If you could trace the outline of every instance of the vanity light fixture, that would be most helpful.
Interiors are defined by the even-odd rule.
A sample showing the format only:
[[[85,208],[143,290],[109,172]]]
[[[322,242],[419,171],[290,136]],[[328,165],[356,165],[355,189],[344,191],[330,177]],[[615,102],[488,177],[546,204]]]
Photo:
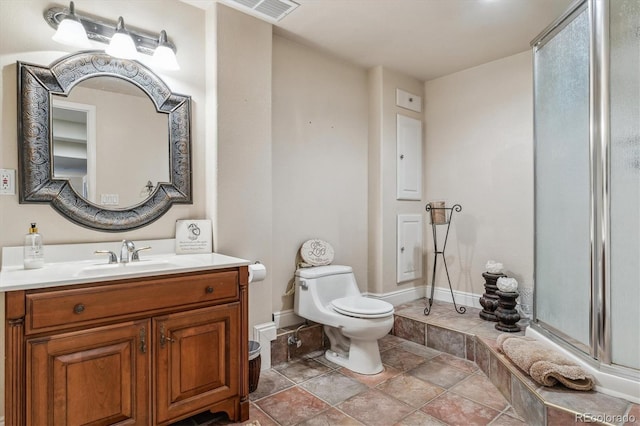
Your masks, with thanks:
[[[123,18],[119,16],[115,31],[108,46],[105,50],[106,53],[112,56],[123,59],[137,59],[138,53],[134,42],[129,33],[125,28]]]
[[[90,44],[84,27],[79,19],[75,14],[75,9],[73,1],[70,1],[69,12],[60,22],[56,32],[52,37],[53,40],[63,44],[73,45],[82,48],[89,48]]]
[[[117,21],[111,21],[98,17],[76,13],[74,3],[70,2],[69,8],[56,5],[44,11],[44,18],[51,27],[57,30],[67,26],[66,21],[79,22],[80,26],[76,26],[77,36],[57,38],[57,32],[53,39],[65,44],[87,48],[91,47],[88,42],[80,45],[78,40],[83,38],[108,45],[105,51],[109,54],[120,58],[131,59],[139,58],[138,53],[155,57],[156,50],[161,50],[151,62],[155,67],[171,70],[179,69],[175,55],[176,47],[168,38],[164,30],[159,34],[136,29],[129,27],[125,28],[124,21],[121,16]],[[116,39],[127,39],[132,42],[124,41],[130,47],[124,53],[116,47],[122,42]],[[138,52],[132,57],[134,51]]]
[[[153,54],[154,63],[160,67],[164,68],[164,69],[176,71],[180,69],[177,59],[173,50],[167,43],[167,35],[165,30],[161,30],[159,38],[158,45]]]

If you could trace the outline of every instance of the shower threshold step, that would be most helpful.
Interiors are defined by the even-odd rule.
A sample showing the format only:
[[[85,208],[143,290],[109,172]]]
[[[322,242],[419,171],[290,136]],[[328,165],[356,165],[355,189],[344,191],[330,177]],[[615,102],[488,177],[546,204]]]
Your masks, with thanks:
[[[501,353],[497,351],[496,337],[503,333],[495,329],[495,322],[485,321],[478,316],[481,309],[469,307],[464,315],[455,312],[453,304],[435,300],[430,315],[425,316],[423,312],[427,299],[419,300],[396,306],[393,333],[397,336],[455,356],[475,362],[518,413],[528,424],[536,426],[547,426],[589,423],[599,425],[613,425],[640,424],[640,405],[595,391],[584,392],[571,390],[561,386],[545,387],[535,382],[523,371],[513,364]],[[525,335],[522,331],[512,335]]]

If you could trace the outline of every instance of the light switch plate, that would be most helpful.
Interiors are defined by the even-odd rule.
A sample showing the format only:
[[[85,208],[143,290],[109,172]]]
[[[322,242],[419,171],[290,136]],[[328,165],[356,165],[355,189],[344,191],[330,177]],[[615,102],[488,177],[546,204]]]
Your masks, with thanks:
[[[16,174],[14,169],[0,169],[0,195],[15,195],[15,178]]]
[[[115,206],[119,205],[119,194],[101,194],[101,203],[102,205],[111,206]]]

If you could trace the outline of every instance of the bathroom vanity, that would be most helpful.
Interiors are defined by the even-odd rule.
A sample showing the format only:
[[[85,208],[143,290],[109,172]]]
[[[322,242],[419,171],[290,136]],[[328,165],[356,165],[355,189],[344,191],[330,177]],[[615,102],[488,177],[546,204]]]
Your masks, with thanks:
[[[21,247],[3,247],[0,290],[5,296],[5,425],[166,425],[204,411],[226,412],[233,421],[248,420],[248,261],[214,253],[175,255],[175,240],[138,242],[153,249],[140,257],[130,241],[116,242],[46,246],[44,268],[24,270]],[[110,56],[102,51],[84,51],[65,56],[46,67],[18,61],[18,124],[19,203],[47,203],[70,221],[91,229],[112,232],[128,231],[148,225],[167,212],[173,204],[192,204],[191,133],[191,97],[175,93],[149,68],[139,62]],[[54,114],[65,106],[76,112],[83,111],[85,123],[95,122],[98,109],[103,123],[116,122],[103,106],[114,103],[111,91],[100,89],[117,87],[117,109],[135,105],[124,114],[149,127],[125,143],[136,142],[135,152],[145,152],[149,158],[133,158],[126,178],[133,188],[132,197],[115,208],[98,201],[99,197],[96,171],[97,158],[85,160],[87,184],[55,170],[53,158],[59,149]],[[91,139],[112,149],[112,135],[100,133],[87,124],[79,133],[93,131]],[[157,160],[148,171],[134,164],[151,159]],[[168,138],[141,138],[141,134],[164,134],[169,129]],[[165,162],[156,157],[151,148],[168,154]],[[148,98],[148,106],[138,102],[141,92]],[[125,193],[128,188],[119,187],[110,195]],[[113,180],[101,173],[101,182]]]
[[[246,261],[217,254],[166,257],[134,265],[96,269],[97,261],[74,262],[74,268],[67,264],[48,264],[35,275],[49,268],[49,281],[29,282],[28,271],[3,267],[0,290],[5,291],[6,362],[5,367],[5,423],[12,425],[114,424],[165,425],[204,411],[226,412],[233,421],[246,421],[249,415],[248,386],[248,274]],[[63,274],[69,277],[68,285],[62,278]]]

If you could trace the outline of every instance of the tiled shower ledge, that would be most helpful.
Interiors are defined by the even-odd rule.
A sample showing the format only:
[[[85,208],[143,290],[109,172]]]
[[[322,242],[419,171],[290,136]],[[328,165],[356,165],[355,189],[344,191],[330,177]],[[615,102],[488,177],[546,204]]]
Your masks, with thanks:
[[[451,303],[435,301],[429,316],[424,316],[425,298],[395,307],[394,327],[391,334],[455,356],[475,362],[518,413],[531,426],[560,426],[584,423],[607,425],[640,424],[640,405],[594,391],[588,392],[572,391],[560,386],[550,388],[539,385],[497,350],[496,339],[501,332],[495,329],[495,323],[482,320],[479,316],[480,309],[466,307],[466,313],[458,314]],[[300,329],[299,336],[305,343],[301,348],[288,344],[288,338],[294,334],[296,326],[279,330],[278,336],[271,346],[272,366],[303,356],[309,352],[321,350],[327,345],[321,325],[313,324]],[[513,335],[525,334],[521,332]],[[632,419],[636,422],[626,421]]]
[[[482,320],[479,316],[480,309],[468,307],[465,314],[457,314],[452,304],[435,301],[429,315],[425,316],[423,311],[427,301],[423,299],[396,307],[393,334],[397,336],[458,357],[474,361],[526,422],[532,425],[548,426],[587,423],[602,425],[640,424],[640,405],[594,391],[586,392],[573,391],[560,386],[546,387],[539,385],[497,350],[496,338],[501,332],[495,329],[495,323]]]

